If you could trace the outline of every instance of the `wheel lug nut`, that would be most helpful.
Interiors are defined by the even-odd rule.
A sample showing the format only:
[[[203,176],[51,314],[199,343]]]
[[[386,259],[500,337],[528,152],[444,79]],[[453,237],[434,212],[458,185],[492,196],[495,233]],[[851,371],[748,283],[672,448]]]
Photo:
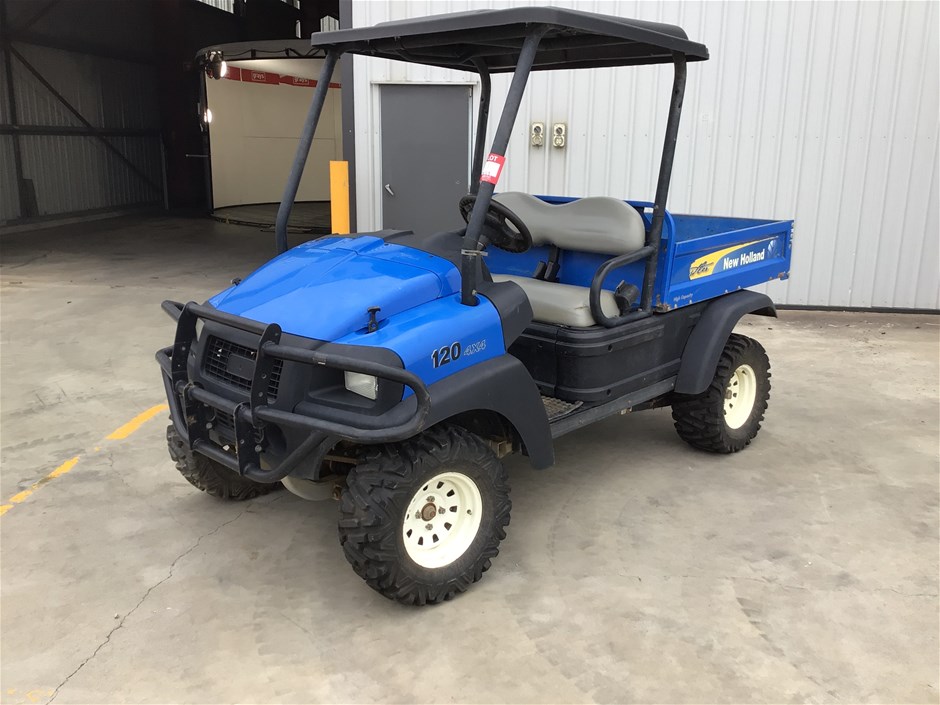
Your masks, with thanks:
[[[421,519],[421,513],[419,510],[415,515],[415,519]]]
[[[444,514],[446,510],[442,507],[439,507],[438,510],[438,514]]]
[[[427,502],[432,503],[434,502],[434,497],[432,496],[428,496],[427,498]]]
[[[430,523],[426,524],[426,530],[431,530],[433,529],[433,525]]]

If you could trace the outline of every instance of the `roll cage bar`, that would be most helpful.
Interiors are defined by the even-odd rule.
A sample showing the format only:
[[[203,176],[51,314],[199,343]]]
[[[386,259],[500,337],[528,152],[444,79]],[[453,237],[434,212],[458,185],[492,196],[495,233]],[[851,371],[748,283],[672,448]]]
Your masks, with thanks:
[[[603,275],[627,263],[646,259],[639,309],[611,318],[600,310],[600,285],[604,279],[595,275],[591,290],[591,308],[596,320],[607,328],[650,315],[654,307],[653,292],[685,85],[687,62],[708,59],[706,46],[688,40],[684,30],[675,26],[557,8],[532,7],[448,14],[380,24],[373,27],[314,33],[310,43],[327,52],[278,212],[275,231],[278,253],[287,251],[287,225],[335,66],[341,54],[349,53],[470,71],[480,75],[481,93],[472,164],[471,191],[477,196],[465,233],[461,258],[462,304],[472,306],[478,304],[475,292],[482,277],[480,240],[485,217],[495,190],[495,182],[481,179],[491,94],[491,73],[513,72],[511,82],[490,150],[491,155],[504,156],[530,72],[544,70],[671,63],[674,68],[673,86],[650,228],[645,246],[639,251],[610,260],[602,266]]]

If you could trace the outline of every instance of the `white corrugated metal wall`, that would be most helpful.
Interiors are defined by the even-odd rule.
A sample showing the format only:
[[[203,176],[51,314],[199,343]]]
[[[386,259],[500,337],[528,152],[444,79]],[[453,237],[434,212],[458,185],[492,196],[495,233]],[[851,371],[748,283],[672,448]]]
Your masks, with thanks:
[[[797,305],[940,309],[940,229],[938,163],[939,5],[934,2],[626,2],[577,0],[539,3],[676,24],[710,48],[711,61],[691,64],[668,208],[678,212],[796,220],[791,280],[765,285],[776,302]],[[500,189],[564,195],[604,195],[652,200],[671,83],[671,66],[533,73],[509,149]],[[358,230],[377,226],[381,220],[376,185],[378,127],[375,84],[388,81],[468,81],[468,74],[357,57],[355,67]],[[393,0],[353,3],[353,26],[438,13],[509,6],[507,0]],[[530,148],[527,128],[531,121],[568,123],[568,148]],[[509,79],[494,79],[494,106],[500,107]]]

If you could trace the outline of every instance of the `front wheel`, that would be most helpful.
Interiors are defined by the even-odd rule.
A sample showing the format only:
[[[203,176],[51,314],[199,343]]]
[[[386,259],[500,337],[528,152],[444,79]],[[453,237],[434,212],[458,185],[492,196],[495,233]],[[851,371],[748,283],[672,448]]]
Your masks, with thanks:
[[[509,522],[511,506],[507,474],[499,460],[483,440],[459,427],[438,427],[406,442],[372,448],[347,477],[347,485],[341,497],[339,533],[345,556],[359,576],[385,597],[407,604],[421,605],[440,602],[468,589],[491,565]]]
[[[694,396],[677,396],[671,407],[676,429],[682,439],[694,447],[715,453],[730,453],[740,451],[749,444],[759,431],[768,403],[770,391],[770,364],[765,350],[757,341],[742,335],[732,334],[721,353],[714,378],[704,393]]]

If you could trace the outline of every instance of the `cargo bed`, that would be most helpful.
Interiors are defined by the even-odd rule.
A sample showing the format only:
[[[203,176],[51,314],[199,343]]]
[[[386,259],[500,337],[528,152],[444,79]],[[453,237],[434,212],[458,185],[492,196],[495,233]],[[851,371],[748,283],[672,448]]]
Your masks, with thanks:
[[[714,298],[733,291],[788,277],[791,249],[792,221],[675,214],[666,211],[659,256],[658,273],[654,291],[654,302],[658,310],[669,310]],[[487,265],[492,273],[532,276],[540,262],[546,262],[551,255],[550,248],[541,246],[520,254],[509,253],[493,248],[488,250]],[[589,287],[595,272],[609,257],[604,255],[563,249],[558,256],[559,267],[558,282]],[[644,265],[642,261],[613,271],[604,281],[603,288],[614,291],[621,282],[641,287]],[[651,224],[652,202],[627,201],[641,212],[648,228]],[[570,197],[538,196],[541,200],[555,204],[567,203],[578,199]]]

